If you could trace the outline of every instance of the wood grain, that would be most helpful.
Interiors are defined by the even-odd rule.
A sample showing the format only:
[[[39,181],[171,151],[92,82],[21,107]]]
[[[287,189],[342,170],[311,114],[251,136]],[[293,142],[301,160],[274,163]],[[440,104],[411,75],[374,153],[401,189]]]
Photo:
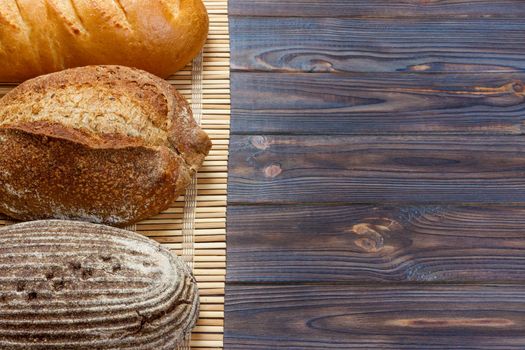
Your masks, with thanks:
[[[496,349],[515,350],[525,348],[525,289],[521,286],[498,285],[494,286],[441,285],[367,286],[335,285],[323,286],[305,285],[257,286],[240,286],[232,285],[227,290],[225,349],[379,349],[383,350],[424,349],[444,350],[449,349]]]
[[[412,19],[408,20],[388,19],[308,18],[295,18],[231,17],[232,42],[232,70],[245,70],[305,72],[393,72],[430,73],[444,72],[455,73],[491,72],[513,72],[525,69],[525,19]]]
[[[370,205],[336,206],[229,206],[228,245],[228,283],[265,282],[330,282],[351,281],[355,283],[390,282],[525,282],[525,207],[508,206],[488,207],[454,206],[404,206],[378,207]]]
[[[408,136],[270,136],[255,135],[232,137],[229,182],[229,203],[285,203],[340,202],[351,203],[410,202],[420,203],[489,202],[525,202],[525,138],[517,136]]]
[[[510,17],[522,17],[525,13],[525,4],[519,0],[466,0],[462,1],[452,0],[431,1],[411,0],[394,1],[390,0],[327,0],[323,1],[315,0],[253,0],[249,1],[241,0],[230,0],[229,11],[230,15],[259,16],[310,16],[317,17],[321,16],[332,17],[394,17],[399,18],[419,16],[430,17],[495,17],[499,16]]]
[[[455,75],[449,74],[361,73],[346,75],[331,73],[259,73],[237,72],[232,74],[232,100],[234,119],[231,132],[239,134],[273,133],[321,135],[325,134],[381,134],[404,133],[485,133],[521,134],[525,113],[524,73],[470,74]]]
[[[442,350],[453,349],[525,350],[525,236],[522,229],[525,223],[525,142],[523,138],[525,46],[525,1],[449,0],[438,1],[338,0],[231,0],[232,62],[232,134],[228,195],[228,268],[225,318],[225,350],[283,349]]]

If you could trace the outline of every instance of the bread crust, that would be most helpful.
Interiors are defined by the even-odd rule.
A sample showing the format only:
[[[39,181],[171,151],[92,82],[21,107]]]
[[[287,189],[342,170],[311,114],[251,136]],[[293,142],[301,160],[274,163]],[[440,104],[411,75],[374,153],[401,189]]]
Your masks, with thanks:
[[[128,225],[156,214],[169,207],[188,185],[194,172],[200,167],[211,146],[208,136],[194,121],[188,103],[168,83],[147,73],[126,67],[106,66],[92,66],[68,70],[28,81],[6,95],[0,102],[0,212],[18,220],[61,219],[74,219],[119,226]],[[55,101],[61,97],[61,90],[74,87],[80,97],[73,107],[64,107],[63,101]],[[107,94],[126,96],[125,104],[97,102],[99,98],[106,102]],[[122,120],[111,119],[109,110],[117,110]],[[95,99],[83,100],[84,96],[96,96]],[[129,136],[136,129],[142,133]],[[97,89],[104,88],[99,95]],[[143,97],[135,99],[138,93]]]
[[[88,223],[56,220],[27,222],[0,228],[0,276],[3,281],[0,296],[0,348],[14,350],[55,350],[62,349],[77,350],[84,349],[173,350],[195,325],[199,310],[199,299],[197,283],[188,266],[180,259],[154,241],[134,232]]]
[[[116,64],[139,68],[150,72],[164,78],[184,67],[202,48],[207,37],[209,21],[206,9],[201,0],[71,0],[67,1],[51,0],[6,0],[0,8],[0,80],[5,82],[22,81],[36,76],[69,68],[87,65]]]

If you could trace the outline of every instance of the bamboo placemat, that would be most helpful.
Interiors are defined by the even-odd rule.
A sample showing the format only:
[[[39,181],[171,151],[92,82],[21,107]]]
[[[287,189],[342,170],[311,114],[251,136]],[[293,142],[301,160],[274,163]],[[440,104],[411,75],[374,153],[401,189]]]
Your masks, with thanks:
[[[194,178],[186,194],[178,199],[171,208],[160,214],[129,227],[157,241],[184,259],[192,268],[200,289],[201,299],[200,317],[191,337],[179,350],[217,350],[223,348],[224,290],[226,263],[226,207],[227,173],[230,116],[229,43],[227,0],[204,0],[210,19],[210,33],[202,53],[183,70],[168,79],[191,103],[195,119],[199,122],[212,139],[213,147],[202,168]],[[3,84],[0,88],[0,95],[4,94],[15,86]],[[0,227],[11,223],[0,217]]]
[[[203,166],[183,197],[179,198],[173,207],[160,215],[136,224],[137,230],[168,247],[185,259],[192,268],[199,285],[201,300],[200,318],[187,344],[180,350],[216,350],[223,348],[224,296],[224,289],[226,265],[226,212],[227,170],[230,120],[229,40],[227,8],[227,0],[204,0],[210,19],[210,31],[207,42],[201,54],[185,69],[170,78],[170,82],[191,102],[194,116],[212,138],[213,147]]]

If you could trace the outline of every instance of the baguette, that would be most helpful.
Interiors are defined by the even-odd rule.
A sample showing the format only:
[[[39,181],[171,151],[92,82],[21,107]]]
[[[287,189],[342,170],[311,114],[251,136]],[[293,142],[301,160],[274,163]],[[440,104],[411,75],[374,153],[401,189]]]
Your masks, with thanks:
[[[167,209],[189,184],[192,176],[201,165],[211,146],[209,137],[193,120],[191,110],[185,99],[167,82],[148,73],[127,67],[113,66],[88,66],[50,74],[27,81],[11,91],[0,100],[0,212],[18,220],[59,219],[74,219],[119,226],[128,225]]]
[[[199,300],[197,284],[188,266],[181,260],[155,242],[134,232],[88,223],[54,220],[30,222],[0,228],[0,276],[2,283],[0,294],[0,348],[12,350],[99,349],[126,350],[173,350],[190,331],[197,321],[199,307]]]
[[[40,75],[78,66],[108,64],[123,65],[143,69],[164,78],[184,67],[203,47],[208,31],[208,18],[206,10],[201,0],[52,0],[4,0],[0,8],[0,82],[22,81]]]

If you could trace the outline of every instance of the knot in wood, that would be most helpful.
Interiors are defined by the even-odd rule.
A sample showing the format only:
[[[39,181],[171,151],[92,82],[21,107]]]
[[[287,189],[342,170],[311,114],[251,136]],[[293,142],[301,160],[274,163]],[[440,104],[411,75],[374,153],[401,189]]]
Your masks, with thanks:
[[[413,65],[409,67],[409,71],[418,72],[427,71],[431,69],[432,67],[428,64],[420,64],[418,65]]]
[[[517,93],[519,93],[523,92],[524,88],[523,89],[523,84],[520,82],[515,82],[512,86],[513,90]]]
[[[281,164],[273,164],[268,166],[264,169],[264,173],[266,177],[273,178],[277,177],[278,175],[282,173],[282,169],[280,165]]]
[[[333,72],[337,71],[333,68],[333,64],[331,62],[321,59],[314,59],[310,60],[310,65],[311,67],[309,71],[312,72]]]
[[[384,246],[384,239],[382,234],[380,233],[381,229],[389,231],[388,227],[382,227],[380,228],[375,225],[368,223],[360,223],[353,226],[351,232],[363,237],[358,238],[354,242],[355,245],[361,249],[366,252],[370,252],[374,253],[380,251]]]
[[[376,241],[372,239],[365,237],[364,238],[360,238],[355,241],[353,243],[364,251],[374,253],[378,252],[382,247],[383,246],[378,246]]]
[[[270,145],[266,137],[262,136],[253,136],[251,139],[251,144],[256,148],[262,150],[266,150]]]

